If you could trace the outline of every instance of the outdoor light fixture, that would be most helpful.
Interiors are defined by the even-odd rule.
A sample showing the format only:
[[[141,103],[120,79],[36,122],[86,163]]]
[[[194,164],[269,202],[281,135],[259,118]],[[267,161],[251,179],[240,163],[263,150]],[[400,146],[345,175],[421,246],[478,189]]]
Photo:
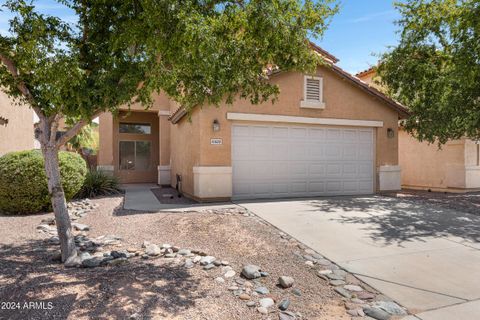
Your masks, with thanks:
[[[393,129],[392,128],[388,128],[387,131],[387,137],[389,138],[393,138],[395,134]]]
[[[213,131],[216,132],[220,130],[220,124],[218,120],[216,118],[213,122],[212,127]]]
[[[0,125],[5,125],[5,127],[8,123],[8,119],[4,118],[0,116]]]

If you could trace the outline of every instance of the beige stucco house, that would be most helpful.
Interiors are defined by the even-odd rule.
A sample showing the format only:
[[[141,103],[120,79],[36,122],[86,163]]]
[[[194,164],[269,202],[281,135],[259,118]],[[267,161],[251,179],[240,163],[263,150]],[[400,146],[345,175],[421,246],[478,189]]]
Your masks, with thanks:
[[[15,105],[14,101],[7,96],[4,92],[0,90],[0,156],[1,156],[9,152],[25,150],[29,150],[34,148],[34,118],[32,109],[24,105]]]
[[[466,139],[456,140],[447,142],[440,150],[437,144],[430,144],[426,142],[420,142],[399,127],[399,164],[402,169],[401,179],[403,188],[412,189],[419,189],[436,191],[459,192],[477,191],[480,190],[480,147],[479,143]],[[357,77],[374,86],[375,72],[374,67],[358,74]]]
[[[115,118],[109,112],[100,116],[100,147],[98,159],[99,169],[112,173],[126,183],[157,183],[161,185],[180,186],[183,193],[189,197],[199,200],[270,198],[367,194],[400,188],[400,169],[398,161],[398,121],[407,115],[407,109],[338,67],[336,57],[315,46],[315,50],[329,61],[330,66],[319,66],[315,74],[303,74],[296,72],[279,72],[271,76],[271,81],[279,86],[281,92],[276,102],[253,105],[244,100],[238,100],[232,105],[198,107],[188,116],[183,108],[163,94],[155,95],[154,107],[145,111],[139,106],[133,106],[130,111],[124,110]]]

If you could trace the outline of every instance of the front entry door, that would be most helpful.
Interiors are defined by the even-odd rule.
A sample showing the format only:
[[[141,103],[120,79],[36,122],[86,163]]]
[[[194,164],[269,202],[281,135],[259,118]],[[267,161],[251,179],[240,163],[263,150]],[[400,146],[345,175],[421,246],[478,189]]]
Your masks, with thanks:
[[[158,170],[157,170],[159,155],[159,142],[158,117],[156,113],[150,112],[132,112],[128,114],[122,111],[115,123],[114,129],[116,133],[116,147],[115,172],[122,183],[156,183],[158,180]]]

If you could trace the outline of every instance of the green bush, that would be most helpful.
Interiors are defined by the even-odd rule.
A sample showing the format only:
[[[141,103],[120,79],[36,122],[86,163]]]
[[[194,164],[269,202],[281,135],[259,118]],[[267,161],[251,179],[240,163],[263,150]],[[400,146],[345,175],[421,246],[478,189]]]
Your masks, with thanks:
[[[87,173],[83,186],[77,196],[77,197],[82,198],[88,198],[98,196],[107,195],[111,195],[120,193],[119,182],[117,178],[100,171],[92,170]]]
[[[51,208],[51,200],[48,192],[47,179],[45,174],[43,157],[40,151],[36,150],[29,151],[13,152],[0,157],[0,212],[10,214],[35,213]],[[59,156],[60,169],[62,184],[64,190],[66,199],[69,200],[81,189],[87,172],[86,164],[82,157],[75,153],[60,151]]]

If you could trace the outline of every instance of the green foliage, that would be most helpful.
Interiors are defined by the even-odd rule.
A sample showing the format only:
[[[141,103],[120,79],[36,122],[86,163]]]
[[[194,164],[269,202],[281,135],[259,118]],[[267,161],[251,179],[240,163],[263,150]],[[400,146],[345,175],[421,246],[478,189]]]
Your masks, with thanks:
[[[221,0],[175,0],[169,1],[147,0],[130,0],[96,1],[62,0],[57,2],[66,5],[79,20],[75,26],[56,17],[37,13],[34,2],[8,0],[4,7],[16,17],[10,23],[11,36],[0,36],[0,53],[15,63],[20,75],[16,79],[7,68],[0,66],[0,82],[10,95],[22,98],[35,105],[47,116],[59,114],[66,116],[71,124],[81,119],[88,119],[99,110],[117,111],[119,106],[132,103],[135,98],[147,107],[151,104],[151,93],[162,90],[189,110],[199,104],[217,104],[225,98],[231,103],[237,95],[257,103],[276,96],[278,87],[269,83],[266,67],[274,65],[283,70],[312,71],[321,58],[310,50],[308,39],[321,37],[331,17],[338,10],[333,0],[314,1],[282,0],[257,0],[243,1]],[[25,84],[33,97],[27,100],[18,87],[19,83]]]
[[[389,94],[411,109],[412,115],[405,123],[405,128],[419,139],[434,142],[444,143],[451,139],[466,137],[480,140],[480,2],[476,0],[421,0],[410,0],[396,5],[403,16],[398,23],[401,28],[401,39],[399,45],[383,55],[378,70],[382,84],[388,88]]]
[[[39,151],[32,150],[30,151],[13,152],[0,157],[0,212],[11,214],[34,213],[49,209],[50,205],[50,198],[47,185],[47,179],[44,170],[44,163],[42,155]],[[65,192],[65,196],[67,200],[71,199],[82,187],[87,171],[85,161],[78,154],[67,152],[60,152],[59,157],[60,169],[62,184]]]
[[[75,135],[67,144],[68,148],[75,150],[79,152],[84,148],[92,150],[95,155],[98,151],[99,143],[99,137],[98,124],[92,122],[91,124],[87,125],[80,130],[80,132]]]
[[[89,198],[98,196],[111,195],[120,193],[119,184],[118,179],[114,176],[108,175],[105,173],[100,171],[92,170],[87,173],[84,183],[80,191],[76,197],[81,198]]]

